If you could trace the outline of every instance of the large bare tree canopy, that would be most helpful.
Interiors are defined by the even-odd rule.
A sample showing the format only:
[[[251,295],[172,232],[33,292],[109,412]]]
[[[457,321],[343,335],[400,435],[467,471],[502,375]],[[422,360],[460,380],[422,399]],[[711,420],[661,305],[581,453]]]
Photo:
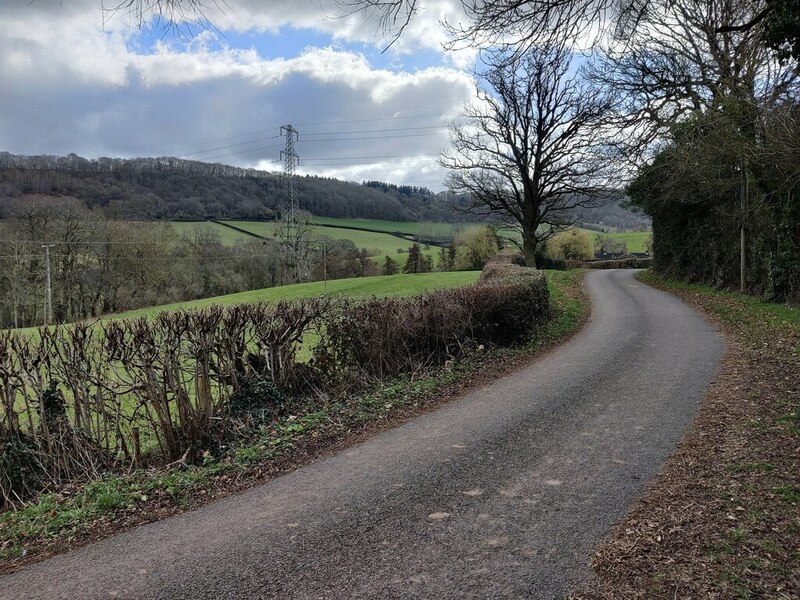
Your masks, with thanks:
[[[625,39],[638,28],[648,13],[666,13],[675,8],[676,0],[489,0],[483,1],[459,0],[466,20],[446,23],[452,37],[450,48],[466,45],[482,48],[511,43],[519,50],[534,44],[567,37],[593,43],[608,37]],[[759,28],[767,46],[782,58],[800,59],[800,0],[746,0],[738,4],[748,7],[744,15],[722,10],[714,15],[712,30],[715,35],[734,32],[747,32]],[[224,11],[229,9],[226,0],[109,0],[100,2],[104,12],[112,14],[121,12],[133,16],[140,24],[155,14],[168,27],[200,23],[213,26],[205,20],[210,7]],[[418,12],[422,3],[418,0],[335,0],[345,14],[358,14],[375,21],[384,34],[390,37],[389,46],[396,41]]]
[[[737,104],[737,112],[741,114],[741,128],[755,128],[758,119],[756,106],[772,106],[798,93],[797,69],[789,65],[780,66],[774,59],[773,52],[762,44],[757,29],[736,30],[721,33],[716,29],[719,22],[748,22],[758,14],[761,3],[737,0],[672,0],[660,6],[652,4],[639,15],[639,23],[624,42],[608,40],[601,45],[597,60],[593,61],[592,80],[597,86],[612,90],[621,101],[617,114],[617,126],[627,134],[620,140],[620,152],[637,164],[647,158],[653,144],[673,127],[693,115]]]
[[[462,21],[445,23],[453,39],[449,45],[451,49],[466,45],[484,48],[512,42],[517,49],[528,47],[533,44],[558,39],[592,36],[605,29],[607,23],[614,22],[617,28],[632,26],[644,5],[653,0],[492,0],[480,2],[472,0],[460,0],[460,6],[466,18]],[[351,13],[361,12],[367,17],[379,17],[379,24],[385,33],[396,39],[415,17],[420,7],[420,0],[338,0],[341,7]]]
[[[585,42],[594,43],[604,38],[625,39],[637,30],[648,13],[669,13],[680,3],[673,0],[489,0],[478,2],[474,0],[461,0],[460,4],[466,17],[466,21],[447,24],[452,36],[451,46],[468,45],[483,47],[512,42],[518,49],[557,38],[583,38]],[[800,0],[745,0],[737,4],[746,11],[724,10],[714,13],[711,25],[713,34],[751,31],[759,27],[769,47],[783,58],[800,59]],[[419,11],[419,0],[339,0],[339,4],[351,12],[361,12],[371,17],[379,16],[379,25],[396,39]]]
[[[502,214],[522,232],[522,245],[527,265],[535,266],[537,245],[575,221],[575,207],[587,206],[609,193],[607,174],[608,163],[603,144],[603,123],[611,107],[609,98],[584,82],[580,74],[571,69],[571,53],[561,45],[543,48],[533,48],[522,56],[495,55],[484,78],[486,87],[478,90],[478,101],[465,110],[463,123],[453,126],[451,136],[452,148],[441,156],[440,163],[451,171],[449,184],[453,190],[470,194],[472,210]]]

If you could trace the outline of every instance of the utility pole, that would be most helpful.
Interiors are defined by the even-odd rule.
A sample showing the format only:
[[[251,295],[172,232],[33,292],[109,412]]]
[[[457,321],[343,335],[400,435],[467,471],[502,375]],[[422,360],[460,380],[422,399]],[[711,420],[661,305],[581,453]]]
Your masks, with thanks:
[[[740,292],[744,294],[745,288],[745,268],[746,264],[745,237],[745,217],[746,203],[748,192],[748,188],[747,175],[745,169],[745,163],[742,159],[741,166],[740,197],[740,217],[741,221],[740,228]]]
[[[323,239],[322,241],[323,251],[323,271],[324,291],[327,292],[327,251],[328,253],[327,244],[327,240]]]
[[[44,316],[44,325],[47,326],[51,323],[53,318],[52,309],[52,292],[51,279],[50,256],[50,248],[54,247],[54,244],[41,244],[45,251],[46,278],[45,285],[45,293]]]
[[[301,251],[299,238],[302,234],[297,219],[297,196],[295,184],[295,169],[299,159],[294,147],[295,142],[299,139],[298,131],[290,124],[280,127],[280,133],[285,136],[285,149],[281,151],[280,157],[284,162],[284,177],[285,195],[283,216],[284,220],[283,233],[283,240],[292,267],[295,271],[297,281],[301,281],[302,273],[300,256]]]
[[[328,241],[324,237],[323,239],[308,243],[309,247],[315,250],[321,250],[322,255],[323,279],[323,288],[324,292],[327,292],[328,266]]]

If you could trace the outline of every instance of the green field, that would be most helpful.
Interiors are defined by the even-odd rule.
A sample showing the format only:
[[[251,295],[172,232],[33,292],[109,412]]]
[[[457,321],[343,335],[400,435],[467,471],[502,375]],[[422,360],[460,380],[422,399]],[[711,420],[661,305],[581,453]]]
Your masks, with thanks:
[[[454,236],[467,229],[480,226],[474,223],[452,223],[430,222],[403,222],[379,220],[320,217],[312,217],[311,223],[334,225],[345,227],[365,228],[390,232],[397,232],[414,235]]]
[[[431,235],[452,236],[481,225],[473,223],[401,222],[380,220],[321,217],[313,217],[310,229],[312,238],[317,240],[325,238],[340,240],[350,240],[360,249],[366,249],[378,265],[382,263],[384,255],[390,255],[402,264],[405,259],[404,255],[411,243],[389,233],[398,232],[413,235]],[[213,222],[171,222],[180,234],[189,234],[199,228],[207,228],[219,234],[224,244],[229,245],[254,239],[246,234]],[[644,252],[647,240],[652,236],[652,232],[635,232],[601,233],[593,230],[581,229],[594,239],[599,235],[604,235],[618,241],[625,241],[629,252]],[[259,236],[274,238],[278,226],[275,222],[255,221],[227,221],[232,225]],[[373,229],[387,232],[386,234],[348,229],[318,226],[321,225],[336,225],[342,227],[352,227]],[[519,237],[517,233],[500,233],[505,237]],[[429,255],[435,255],[438,251],[434,248],[424,252]],[[398,248],[404,252],[398,253]]]
[[[386,296],[410,296],[430,290],[463,286],[476,282],[479,275],[479,271],[461,271],[459,272],[441,272],[344,279],[321,282],[302,283],[250,291],[216,297],[139,309],[113,315],[111,318],[147,317],[166,311],[185,309],[196,309],[219,305],[223,306],[237,304],[270,301],[290,300],[327,295],[341,295],[353,297]]]
[[[457,271],[455,272],[439,272],[331,280],[326,283],[320,281],[267,288],[196,300],[142,308],[104,316],[99,319],[121,319],[141,317],[150,317],[162,312],[186,309],[198,309],[218,305],[222,306],[245,303],[290,300],[328,295],[340,295],[353,297],[388,296],[407,297],[430,290],[457,287],[477,282],[479,271]],[[24,335],[38,335],[39,327],[29,327],[13,330]]]
[[[604,233],[587,229],[579,228],[579,230],[589,235],[593,245],[597,236],[606,236],[616,241],[626,242],[628,252],[642,252],[646,251],[645,244],[652,236],[652,232],[620,232]],[[519,231],[508,230],[504,233],[501,229],[501,235],[511,239],[521,240]]]
[[[309,229],[312,238],[317,240],[325,237],[338,240],[346,239],[351,241],[360,249],[365,249],[372,255],[398,254],[397,249],[405,250],[411,245],[409,241],[387,234],[315,226],[311,225]],[[272,238],[276,237],[279,225],[274,222],[241,221],[232,224],[242,229],[264,237]]]
[[[581,229],[592,237],[592,242],[599,235],[606,236],[616,241],[625,242],[629,252],[646,252],[645,244],[652,236],[652,232],[630,232],[608,233],[601,233],[593,230]]]
[[[320,240],[325,238],[337,240],[351,240],[358,249],[365,249],[377,264],[382,264],[386,255],[390,256],[400,263],[401,269],[405,262],[407,251],[413,242],[388,234],[317,226],[311,225],[309,229],[312,240]],[[271,238],[276,237],[279,224],[274,222],[250,221],[229,222],[235,226],[259,236]],[[434,256],[439,250],[435,248],[431,248],[422,252],[427,255]]]
[[[195,232],[203,230],[210,231],[218,235],[222,243],[227,246],[232,246],[242,242],[253,241],[255,238],[249,235],[210,221],[200,222],[191,222],[171,221],[170,223],[179,235],[192,236]]]
[[[402,297],[417,295],[430,290],[459,287],[477,282],[480,271],[461,271],[457,272],[410,274],[334,280],[327,282],[315,282],[275,287],[197,300],[150,307],[104,316],[99,320],[141,318],[152,318],[164,312],[207,308],[213,306],[230,306],[238,304],[292,300],[324,296],[375,297],[395,296]],[[297,360],[301,362],[309,361],[312,349],[318,338],[317,334],[308,332],[297,352]],[[39,328],[32,327],[15,330],[16,333],[38,340]],[[127,414],[131,410],[128,401],[123,401],[122,405]],[[154,440],[142,440],[145,447]],[[100,336],[100,331],[95,328],[95,334]],[[59,325],[53,327],[69,327],[69,325]],[[22,399],[18,410],[22,411]]]

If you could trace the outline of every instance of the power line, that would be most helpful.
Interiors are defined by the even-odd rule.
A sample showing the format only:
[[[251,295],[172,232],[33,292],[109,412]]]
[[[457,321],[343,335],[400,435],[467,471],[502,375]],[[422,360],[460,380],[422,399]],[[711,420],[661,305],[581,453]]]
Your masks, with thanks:
[[[275,135],[276,136],[271,136],[238,143],[226,146],[223,146],[195,152],[183,154],[183,156],[193,156],[210,152],[227,149],[268,140],[275,139],[279,138],[281,136]],[[277,144],[278,147],[282,144]]]
[[[325,142],[346,141],[375,140],[385,140],[405,138],[441,136],[442,132],[433,132],[429,133],[421,133],[398,135],[390,135],[351,137],[337,138],[328,138],[307,140],[309,139],[300,140],[300,143],[306,142],[321,143]]]
[[[234,260],[242,258],[264,258],[274,256],[271,254],[258,254],[254,255],[234,254],[235,255],[219,256],[157,256],[131,257],[135,261],[143,260]],[[7,258],[41,258],[41,255],[35,254],[29,255],[5,256],[0,256],[0,259]],[[73,255],[58,255],[52,254],[50,258],[71,258]]]
[[[213,144],[217,144],[228,141],[260,135],[264,135],[267,131],[256,131],[250,133],[231,136],[214,140],[207,141],[166,150],[159,154],[162,156],[167,156],[173,153],[192,154],[184,151],[188,150],[192,150]]]
[[[447,129],[447,126],[439,125],[434,126],[427,126],[417,127],[399,128],[375,129],[348,131],[338,131],[323,133],[324,132],[310,133],[307,135],[341,135],[348,134],[371,133],[376,133],[412,131],[435,129]]]
[[[203,157],[202,161],[209,161],[221,158],[225,158],[230,156],[234,156],[242,154],[281,147],[285,144],[276,144],[243,150],[235,152],[231,152],[214,156],[208,157]]]
[[[212,144],[217,144],[232,140],[237,140],[248,137],[263,135],[279,126],[275,125],[264,130],[224,137],[174,148],[160,153],[161,156],[166,156],[178,152],[181,154],[190,156],[204,152],[201,148]],[[429,113],[427,114],[405,115],[364,119],[346,120],[306,123],[300,123],[299,126],[316,125],[322,126],[331,125],[373,122],[442,117],[447,116],[443,113]],[[194,150],[198,149],[197,151],[187,152],[187,150]]]
[[[301,144],[338,141],[378,140],[430,136],[440,135],[440,133],[419,133],[415,134],[389,135],[337,138],[328,138],[308,139],[305,135],[297,141]],[[390,129],[368,130],[345,132],[338,132],[307,134],[311,136],[330,135],[341,135],[363,133],[385,133],[397,131],[412,131],[424,129],[446,129],[446,127],[440,126],[434,127],[406,128]],[[202,157],[202,160],[207,161],[271,149],[284,146],[284,143],[252,148],[246,148],[239,151],[226,153],[208,157]],[[229,147],[237,147],[250,143],[254,143],[260,140],[255,140],[252,142],[246,142],[234,145]],[[221,147],[214,150],[222,150],[227,147]],[[265,139],[274,139],[272,138],[262,138]]]
[[[429,157],[439,156],[437,154],[414,154],[410,155],[394,155],[372,156],[346,157],[334,157],[312,158],[305,159],[305,162],[324,160],[331,160],[335,161],[344,160],[387,159],[392,158],[406,158]],[[313,166],[320,166],[318,165],[310,165]]]
[[[59,246],[72,245],[79,247],[92,246],[130,245],[141,246],[161,246],[167,244],[159,242],[138,242],[116,241],[99,241],[67,242],[34,240],[19,240],[15,243],[25,244],[47,244],[52,246],[61,245]],[[181,223],[193,223],[202,226],[215,223],[212,221],[195,221],[191,222],[173,221],[151,221],[150,223],[157,224],[166,223],[170,224]],[[26,255],[5,255],[0,258],[12,258],[16,256],[28,256]],[[0,241],[0,247],[4,244],[10,244],[16,242],[8,242]],[[264,223],[274,223],[274,221],[267,221]],[[242,232],[243,237],[249,234]],[[253,239],[259,239],[253,234]]]
[[[321,125],[344,124],[352,123],[367,122],[384,121],[421,118],[441,117],[445,116],[445,113],[428,113],[430,114],[416,115],[406,115],[386,117],[350,120],[345,120],[322,122],[313,122],[299,123],[298,126]]]

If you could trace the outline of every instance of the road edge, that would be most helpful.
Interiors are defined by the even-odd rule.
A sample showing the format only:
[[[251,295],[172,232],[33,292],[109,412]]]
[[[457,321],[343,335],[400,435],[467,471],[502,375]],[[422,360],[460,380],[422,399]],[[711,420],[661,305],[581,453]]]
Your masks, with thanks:
[[[677,597],[729,598],[734,597],[791,597],[791,589],[800,589],[800,574],[791,575],[791,564],[800,558],[789,551],[800,537],[800,512],[798,508],[800,457],[776,453],[774,436],[800,436],[800,418],[788,408],[780,408],[776,388],[787,394],[787,367],[800,375],[800,359],[782,361],[781,343],[776,342],[777,352],[749,330],[760,331],[760,325],[737,325],[737,319],[748,316],[746,304],[738,316],[731,317],[730,307],[714,305],[716,292],[660,282],[647,273],[636,278],[657,289],[672,294],[696,310],[725,337],[726,352],[689,428],[664,464],[626,514],[597,548],[592,559],[592,575],[567,596],[572,600],[600,600],[624,598],[670,599]],[[796,434],[779,431],[787,413],[797,419]],[[730,296],[733,308],[746,300]],[[787,534],[794,517],[795,531]],[[794,484],[794,497],[786,492]],[[784,490],[783,504],[777,490]],[[793,341],[800,342],[799,328]]]

